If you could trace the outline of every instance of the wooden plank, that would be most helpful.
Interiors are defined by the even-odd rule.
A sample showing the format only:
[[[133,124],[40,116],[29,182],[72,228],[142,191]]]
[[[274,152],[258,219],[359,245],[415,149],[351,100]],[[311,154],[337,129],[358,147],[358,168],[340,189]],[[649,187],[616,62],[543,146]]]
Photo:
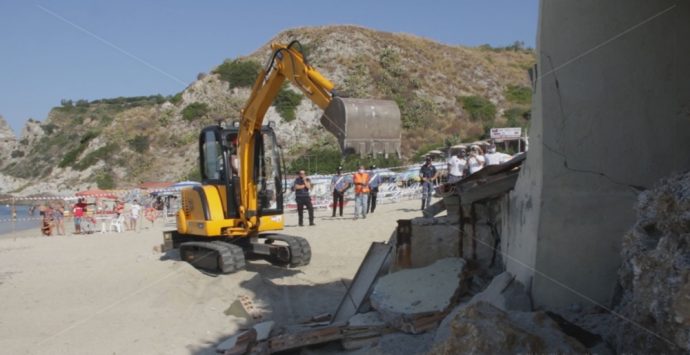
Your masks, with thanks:
[[[392,251],[392,245],[387,243],[375,242],[371,245],[354,278],[342,300],[333,318],[332,323],[340,322],[344,322],[354,315],[371,292],[372,287],[386,261],[389,257]]]
[[[312,345],[319,344],[342,339],[343,336],[342,331],[343,325],[339,326],[331,326],[281,335],[268,339],[268,348],[271,354],[272,353],[297,348]]]

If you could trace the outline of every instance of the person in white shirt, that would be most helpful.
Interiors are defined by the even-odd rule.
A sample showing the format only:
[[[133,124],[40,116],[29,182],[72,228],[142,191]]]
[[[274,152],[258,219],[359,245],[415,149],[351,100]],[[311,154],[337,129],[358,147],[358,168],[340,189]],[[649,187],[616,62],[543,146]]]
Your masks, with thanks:
[[[498,165],[503,163],[511,159],[512,157],[511,155],[499,152],[496,151],[496,147],[493,143],[488,149],[487,153],[485,155],[485,166]]]
[[[130,226],[131,230],[136,230],[136,226],[142,206],[137,203],[139,202],[135,199],[132,203],[130,213],[131,211],[130,218]]]
[[[465,158],[465,150],[461,148],[461,150],[450,158],[447,163],[448,165],[448,183],[455,183],[463,178],[463,173],[465,169],[467,162]]]
[[[478,145],[473,145],[470,149],[470,153],[467,159],[467,164],[469,168],[469,175],[473,174],[483,168],[485,164],[485,159],[483,155],[483,151],[481,149]]]

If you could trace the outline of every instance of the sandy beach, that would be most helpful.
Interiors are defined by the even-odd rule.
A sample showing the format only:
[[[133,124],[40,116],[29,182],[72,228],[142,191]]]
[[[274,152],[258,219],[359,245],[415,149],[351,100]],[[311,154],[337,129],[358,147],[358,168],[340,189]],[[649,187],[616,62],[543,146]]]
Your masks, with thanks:
[[[147,220],[140,231],[115,232],[49,237],[41,237],[38,228],[2,236],[0,243],[0,353],[11,354],[38,353],[71,354],[214,354],[215,345],[238,330],[247,320],[224,312],[243,294],[250,297],[265,319],[275,320],[279,324],[288,324],[321,313],[334,311],[372,241],[388,241],[398,219],[420,217],[419,200],[409,200],[391,204],[382,204],[367,219],[352,221],[353,205],[347,206],[345,218],[331,218],[331,210],[316,210],[316,227],[298,227],[295,212],[286,213],[286,233],[306,237],[311,244],[313,256],[310,265],[297,269],[278,268],[262,261],[251,261],[246,270],[228,275],[208,275],[180,261],[175,251],[163,255],[152,249],[162,241],[161,232],[167,226],[159,219],[153,227]],[[74,228],[66,221],[68,233]]]

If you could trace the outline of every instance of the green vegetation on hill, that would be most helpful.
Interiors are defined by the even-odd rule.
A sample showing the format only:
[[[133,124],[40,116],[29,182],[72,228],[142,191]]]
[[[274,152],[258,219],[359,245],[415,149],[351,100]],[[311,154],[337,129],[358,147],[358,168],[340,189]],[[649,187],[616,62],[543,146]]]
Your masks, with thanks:
[[[293,121],[296,117],[296,110],[300,103],[302,99],[302,95],[287,89],[287,83],[284,83],[275,99],[273,104],[277,111],[283,119],[287,122]]]
[[[219,74],[221,79],[229,83],[230,88],[241,87],[252,87],[260,71],[261,67],[259,63],[252,60],[246,60],[236,59],[234,60],[227,60],[213,71],[218,74]]]
[[[359,164],[385,166],[407,163],[414,160],[418,151],[478,139],[492,126],[527,126],[532,94],[525,70],[534,64],[534,53],[519,42],[503,48],[448,46],[411,35],[378,32],[354,26],[329,26],[316,28],[301,28],[285,31],[270,42],[286,43],[299,38],[310,63],[335,84],[336,90],[348,97],[395,100],[401,111],[403,128],[402,152],[405,162],[384,158],[360,160],[357,155],[342,159],[332,136],[319,127],[303,133],[309,137],[297,148],[293,142],[286,142],[286,158],[291,169],[310,165],[314,172],[331,173],[339,164],[352,171]],[[237,118],[246,101],[247,90],[227,90],[227,88],[247,88],[252,86],[268,51],[266,46],[247,57],[226,61],[213,71],[226,85],[218,86],[216,77],[197,77],[201,81],[172,96],[157,95],[93,100],[63,100],[60,106],[51,111],[47,120],[38,124],[44,133],[34,130],[22,139],[9,155],[12,159],[3,168],[2,173],[37,180],[45,178],[65,181],[96,183],[99,187],[130,186],[145,180],[199,178],[196,158],[198,127],[210,123],[214,117]],[[297,109],[303,96],[282,87],[273,105],[285,123],[294,120],[298,113]],[[102,162],[107,164],[86,176],[71,171],[86,171]],[[195,97],[199,102],[185,102],[182,96]],[[325,137],[329,138],[328,144],[317,143]],[[166,100],[175,106],[163,105]]]
[[[331,147],[321,147],[311,148],[300,154],[293,160],[289,163],[287,170],[290,173],[295,173],[302,169],[306,170],[310,174],[331,174],[335,172],[338,166],[342,166],[345,171],[355,171],[361,165],[368,167],[375,164],[378,168],[395,167],[401,165],[401,161],[396,157],[392,157],[386,158],[382,156],[361,158],[357,155],[348,155],[343,159],[339,149]]]
[[[195,121],[201,119],[209,113],[209,106],[205,103],[195,102],[186,106],[182,111],[182,116],[185,120],[190,121]]]

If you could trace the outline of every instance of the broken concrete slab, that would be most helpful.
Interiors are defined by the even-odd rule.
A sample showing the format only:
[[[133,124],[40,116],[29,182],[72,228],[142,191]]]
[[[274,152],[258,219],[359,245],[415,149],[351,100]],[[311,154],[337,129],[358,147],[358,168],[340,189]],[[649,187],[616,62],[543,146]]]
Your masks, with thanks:
[[[465,260],[458,258],[447,258],[438,261],[426,267],[414,269],[406,269],[379,278],[370,297],[372,306],[381,313],[382,318],[392,326],[405,332],[416,334],[435,326],[436,321],[440,320],[453,304],[461,292],[461,286],[462,274],[466,264]]]
[[[382,272],[390,257],[393,249],[391,244],[387,243],[373,242],[346,293],[342,299],[335,314],[332,319],[332,323],[345,322],[358,311],[367,300],[373,284],[377,278]]]

